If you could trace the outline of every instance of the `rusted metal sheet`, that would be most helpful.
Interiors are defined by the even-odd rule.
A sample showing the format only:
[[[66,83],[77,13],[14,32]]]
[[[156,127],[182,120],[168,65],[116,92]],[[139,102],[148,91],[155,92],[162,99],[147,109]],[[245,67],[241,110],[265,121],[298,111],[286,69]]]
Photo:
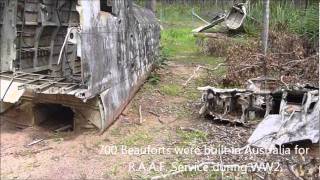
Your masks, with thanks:
[[[130,0],[115,0],[111,1],[97,0],[70,0],[46,0],[42,2],[30,0],[32,1],[12,1],[4,6],[3,23],[1,27],[1,37],[9,31],[11,35],[1,39],[1,60],[1,72],[6,71],[0,78],[4,83],[13,78],[13,83],[22,83],[9,92],[18,92],[18,88],[26,90],[22,98],[39,103],[39,95],[44,95],[41,100],[45,102],[66,95],[72,99],[77,97],[83,106],[90,101],[94,100],[99,113],[93,117],[101,116],[101,118],[91,118],[92,123],[102,130],[107,128],[116,118],[124,107],[132,97],[134,93],[143,82],[152,68],[154,62],[158,56],[160,33],[160,27],[156,18],[152,11],[137,6]],[[14,77],[14,73],[25,73],[26,76],[18,78]]]

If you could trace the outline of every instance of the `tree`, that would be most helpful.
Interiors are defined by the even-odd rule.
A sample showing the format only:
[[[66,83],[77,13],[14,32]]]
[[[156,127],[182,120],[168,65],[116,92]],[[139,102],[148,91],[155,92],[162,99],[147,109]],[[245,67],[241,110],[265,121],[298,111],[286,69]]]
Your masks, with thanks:
[[[266,56],[267,56],[268,45],[269,27],[269,20],[270,8],[270,4],[269,0],[263,0],[264,9],[263,16],[263,29],[261,37],[262,39],[262,44],[263,56],[264,63],[263,61],[264,67],[264,75],[267,76],[267,60]]]
[[[156,12],[156,0],[146,0],[146,5],[145,3],[146,8],[147,8],[153,11],[154,12]]]

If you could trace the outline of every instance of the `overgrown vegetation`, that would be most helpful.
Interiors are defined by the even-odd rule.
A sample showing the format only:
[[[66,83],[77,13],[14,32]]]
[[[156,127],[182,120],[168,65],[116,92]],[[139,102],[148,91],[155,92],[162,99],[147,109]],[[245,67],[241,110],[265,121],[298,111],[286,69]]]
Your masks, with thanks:
[[[292,33],[296,33],[302,36],[308,37],[310,41],[316,41],[319,37],[318,31],[319,25],[319,14],[318,1],[315,1],[308,5],[306,8],[298,7],[289,2],[285,1],[270,1],[270,10],[271,14],[270,19],[270,26],[272,30],[279,31],[287,31]],[[262,14],[263,10],[263,1],[254,1],[256,2],[251,4],[249,16],[253,18],[247,18],[245,26],[246,33],[253,35],[258,35],[261,31]]]

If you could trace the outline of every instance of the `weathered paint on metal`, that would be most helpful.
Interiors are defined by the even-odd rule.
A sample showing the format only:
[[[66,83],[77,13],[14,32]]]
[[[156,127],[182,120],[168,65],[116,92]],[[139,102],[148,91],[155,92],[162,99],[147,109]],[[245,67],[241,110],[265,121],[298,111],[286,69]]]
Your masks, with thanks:
[[[5,16],[1,30],[1,37],[10,29],[13,33],[13,37],[7,37],[14,40],[9,45],[13,47],[14,55],[11,59],[8,53],[3,51],[5,46],[1,46],[1,58],[5,60],[5,64],[13,64],[9,66],[1,66],[1,71],[33,72],[22,78],[15,78],[14,83],[23,81],[23,88],[32,95],[25,98],[38,103],[41,94],[41,101],[45,102],[49,99],[61,99],[57,97],[66,95],[83,101],[78,102],[85,104],[91,101],[95,101],[96,107],[100,112],[93,117],[101,116],[91,120],[98,128],[104,130],[113,122],[133,96],[137,90],[144,81],[151,70],[158,55],[160,32],[158,21],[152,11],[137,6],[130,0],[114,0],[101,4],[100,0],[75,0],[69,1],[61,0],[46,0],[46,4],[28,0],[26,4],[18,4],[24,9],[19,9],[16,3],[12,6],[18,14],[24,13],[23,19],[12,16],[17,22],[9,25],[10,18],[6,18],[9,6],[5,6]],[[8,81],[13,75],[0,76],[1,80]],[[32,16],[30,11],[36,8],[39,12]],[[11,29],[19,29],[19,34]],[[1,43],[8,41],[2,38]]]
[[[319,90],[302,89],[298,91],[302,92],[301,98],[305,99],[300,102],[289,102],[287,94],[292,92],[292,90],[287,90],[283,93],[281,102],[279,112],[278,114],[270,114],[263,119],[261,123],[257,127],[253,133],[248,140],[248,143],[254,146],[261,147],[267,149],[275,149],[277,145],[278,147],[285,144],[308,140],[313,143],[319,143],[320,136],[319,129],[319,110],[320,106],[319,101]]]

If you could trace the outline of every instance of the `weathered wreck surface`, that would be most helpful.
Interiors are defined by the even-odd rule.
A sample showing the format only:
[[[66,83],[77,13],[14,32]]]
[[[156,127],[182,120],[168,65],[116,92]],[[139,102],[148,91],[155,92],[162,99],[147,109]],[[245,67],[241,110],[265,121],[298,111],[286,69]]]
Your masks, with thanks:
[[[307,88],[291,89],[279,92],[275,92],[273,95],[273,107],[275,107],[277,111],[265,117],[262,121],[257,127],[247,142],[252,145],[269,149],[273,149],[277,146],[285,145],[290,143],[291,144],[308,141],[312,143],[318,143],[320,138],[319,133],[319,107],[319,90],[316,88],[305,87]]]
[[[250,101],[251,95],[248,90],[242,89],[222,89],[208,86],[206,87],[201,87],[197,89],[203,91],[202,98],[204,104],[202,108],[200,109],[199,114],[203,115],[207,115],[211,116],[215,120],[242,124],[248,121],[248,109],[250,105]]]
[[[1,29],[1,51],[1,100],[2,108],[7,107],[6,103],[14,103],[19,100],[30,101],[34,104],[49,103],[58,103],[71,108],[75,114],[79,111],[93,117],[84,117],[102,130],[108,127],[120,113],[150,72],[153,64],[157,57],[160,37],[160,28],[156,18],[152,11],[137,6],[130,0],[89,0],[45,0],[41,2],[36,0],[18,1],[10,1],[0,0],[0,6],[3,10],[0,15]],[[92,107],[94,113],[87,113],[88,106]],[[16,94],[13,99],[10,94]]]
[[[246,8],[247,4],[245,3],[241,3],[233,5],[229,13],[226,18],[226,25],[229,29],[233,30],[237,30],[238,29],[242,26],[245,19],[247,15]]]
[[[214,27],[215,26],[223,22],[225,22],[226,27],[231,30],[236,30],[240,28],[242,26],[247,15],[246,9],[247,3],[235,3],[231,8],[228,14],[224,13],[225,12],[217,13],[215,15],[210,22],[207,21],[202,18],[193,11],[192,12],[193,15],[202,21],[206,23],[206,25],[204,25],[192,30],[193,33],[198,33],[203,32]]]
[[[261,122],[248,140],[249,145],[260,147],[267,149],[274,149],[278,146],[301,143],[302,142],[319,143],[319,116],[319,89],[311,86],[294,86],[290,88],[283,89],[275,88],[275,80],[271,78],[262,78],[260,77],[248,80],[248,85],[246,89],[222,89],[208,86],[197,88],[203,92],[202,98],[203,105],[199,112],[201,115],[205,115],[216,121],[234,123],[242,125],[252,119],[263,118]],[[264,86],[267,85],[268,89]]]

